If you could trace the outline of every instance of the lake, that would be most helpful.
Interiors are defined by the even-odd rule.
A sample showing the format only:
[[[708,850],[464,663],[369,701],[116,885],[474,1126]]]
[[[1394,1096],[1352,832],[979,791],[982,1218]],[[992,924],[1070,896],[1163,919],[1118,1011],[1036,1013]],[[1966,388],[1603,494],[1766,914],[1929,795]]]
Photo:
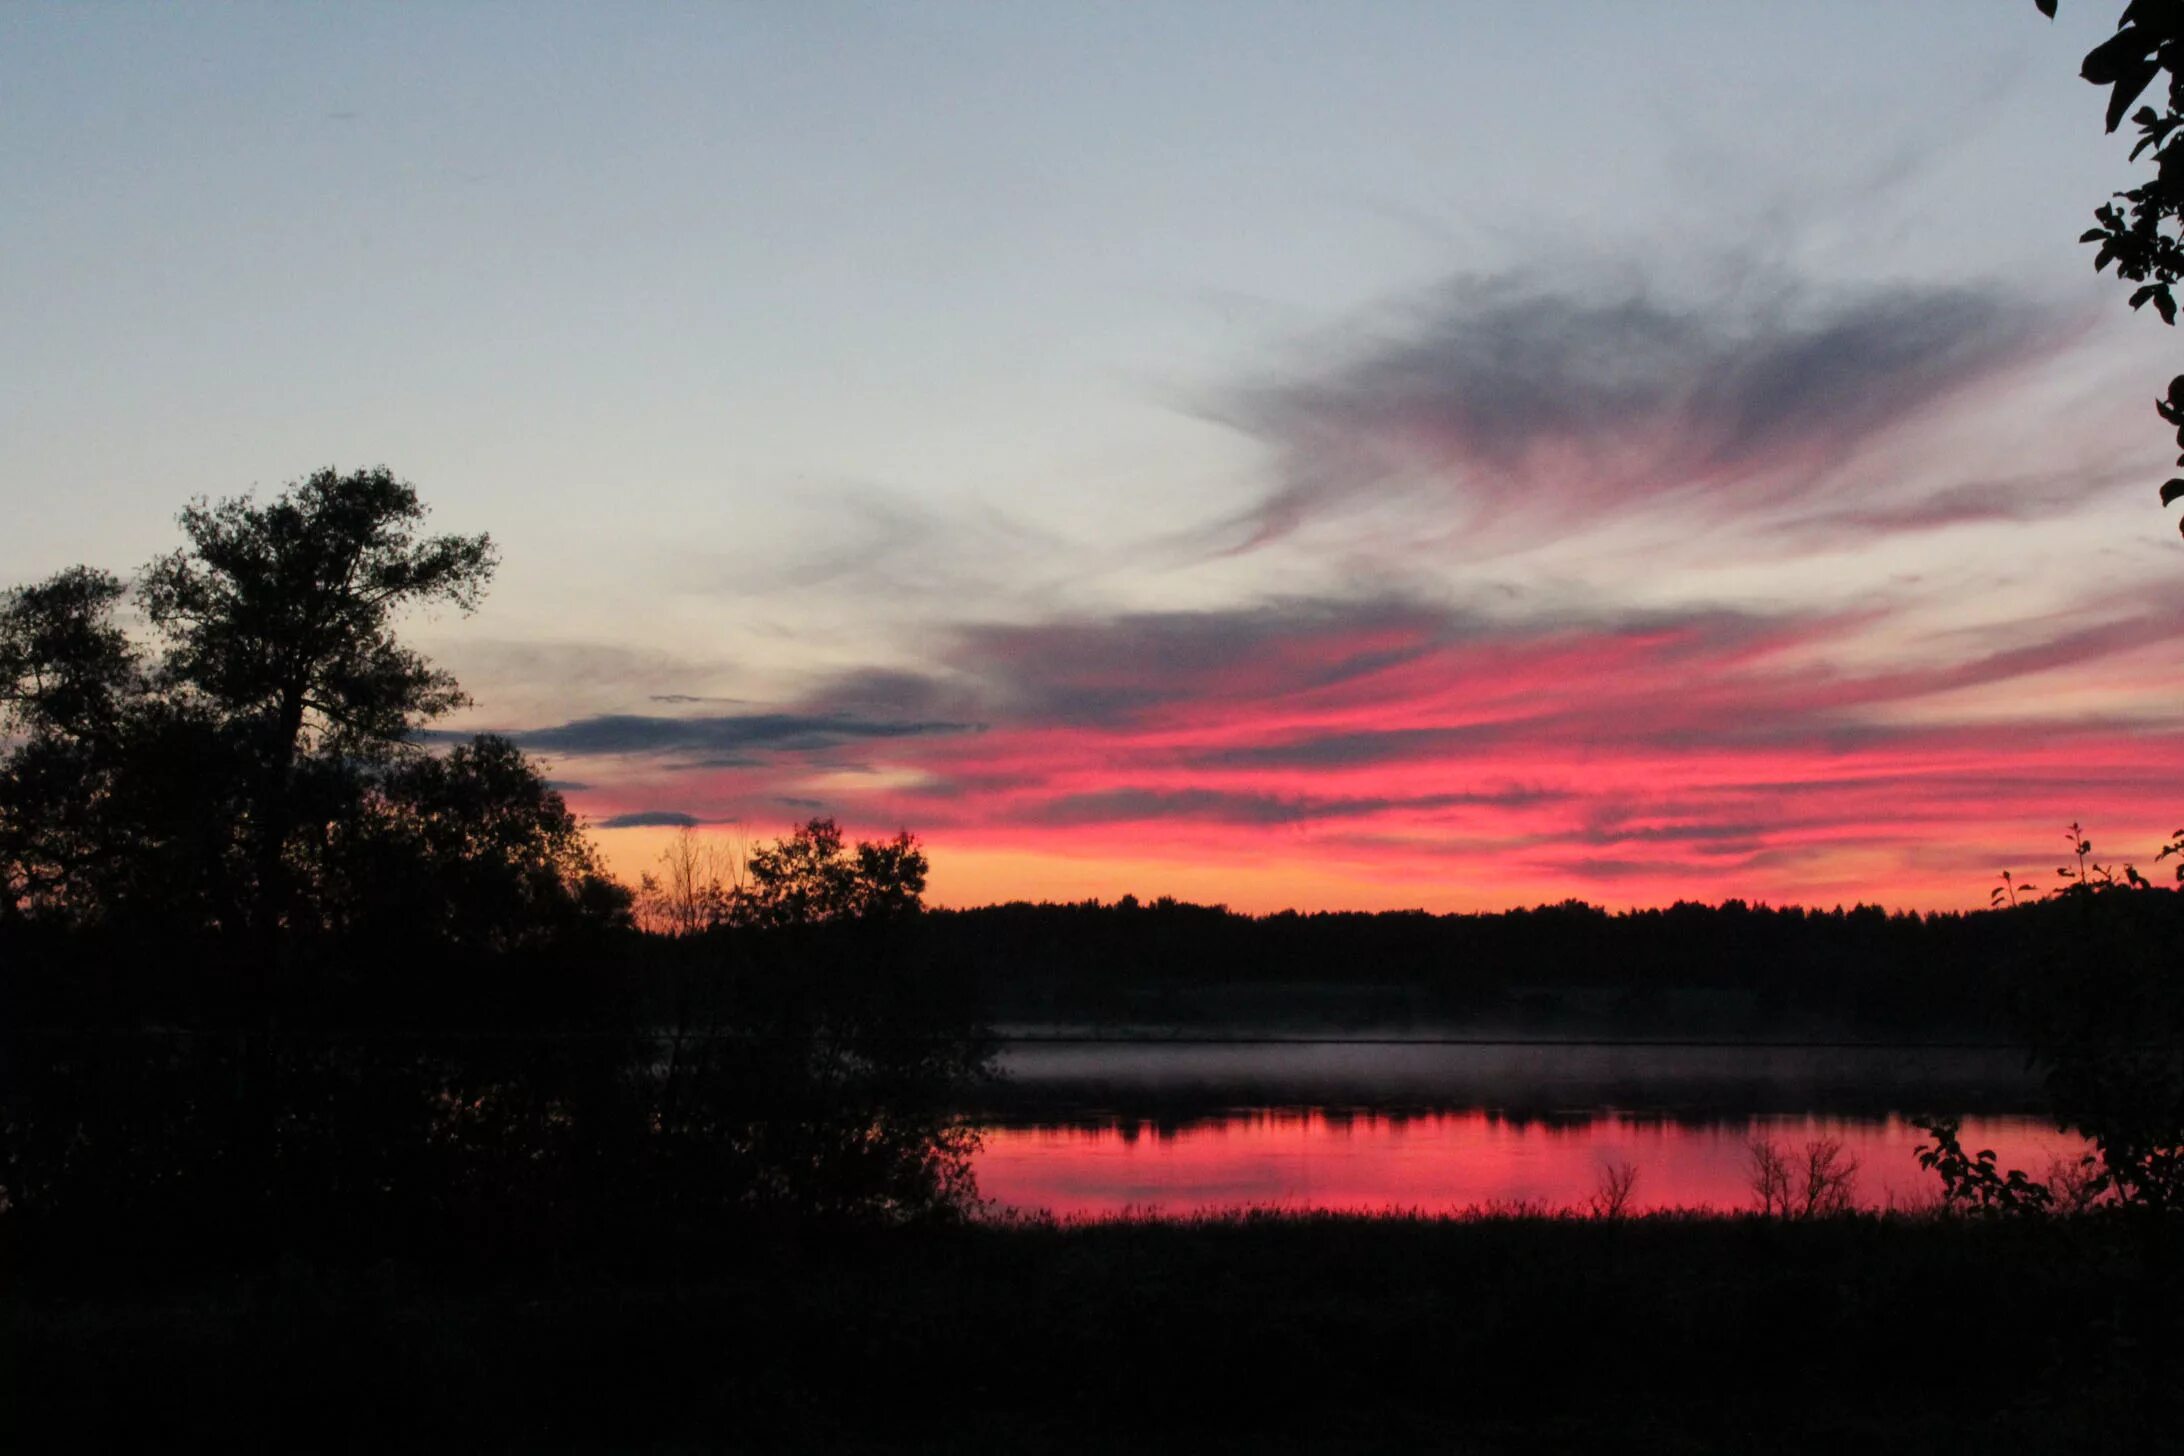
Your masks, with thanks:
[[[1751,1207],[1750,1144],[1765,1138],[1794,1153],[1820,1139],[1837,1140],[1858,1163],[1857,1202],[1873,1208],[1931,1202],[1939,1182],[1914,1162],[1924,1135],[1907,1120],[1926,1111],[1962,1117],[1967,1149],[1994,1148],[2001,1163],[2044,1177],[2052,1161],[2083,1150],[2039,1115],[2038,1088],[2015,1052],[2003,1048],[1495,1043],[1352,1039],[1209,1042],[1012,1041],[999,1059],[1007,1081],[977,1113],[985,1141],[975,1164],[981,1192],[999,1210],[1087,1217],[1248,1209],[1454,1212],[1495,1205],[1580,1206],[1599,1186],[1603,1168],[1626,1163],[1638,1171],[1630,1209]]]

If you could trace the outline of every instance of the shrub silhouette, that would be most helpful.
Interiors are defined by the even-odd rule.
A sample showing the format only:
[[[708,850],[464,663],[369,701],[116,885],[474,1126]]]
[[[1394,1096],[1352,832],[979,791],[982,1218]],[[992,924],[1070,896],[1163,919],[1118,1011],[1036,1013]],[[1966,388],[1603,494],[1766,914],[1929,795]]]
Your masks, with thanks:
[[[1858,1160],[1848,1155],[1839,1140],[1823,1138],[1806,1142],[1801,1153],[1789,1151],[1769,1139],[1753,1139],[1747,1146],[1750,1185],[1761,1215],[1790,1219],[1809,1219],[1848,1213],[1854,1206]]]
[[[1638,1168],[1629,1162],[1603,1163],[1597,1173],[1595,1190],[1588,1197],[1585,1208],[1592,1216],[1605,1219],[1620,1219],[1628,1212],[1638,1179]]]

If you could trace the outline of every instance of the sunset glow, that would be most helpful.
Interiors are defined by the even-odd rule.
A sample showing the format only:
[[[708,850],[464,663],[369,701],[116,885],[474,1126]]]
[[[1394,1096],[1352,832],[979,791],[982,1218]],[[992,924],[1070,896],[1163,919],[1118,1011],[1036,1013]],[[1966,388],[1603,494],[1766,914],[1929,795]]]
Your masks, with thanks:
[[[945,902],[1171,893],[1262,911],[1290,906],[1488,908],[1574,895],[1616,905],[1717,897],[1949,907],[1982,902],[1996,869],[2046,874],[2063,819],[2097,825],[2107,853],[2147,860],[2166,836],[2166,765],[2184,737],[2165,720],[2133,721],[2127,701],[2162,675],[2163,624],[2145,620],[1859,670],[1830,665],[1875,627],[1871,620],[1767,618],[1715,611],[1622,626],[1500,624],[1401,603],[1334,611],[1322,608],[1169,616],[1023,633],[932,719],[873,742],[832,726],[810,729],[819,745],[753,752],[749,764],[652,777],[619,791],[628,805],[672,792],[723,817],[759,819],[782,787],[811,787],[811,764],[857,760],[857,772],[833,771],[811,805],[873,828],[914,826],[933,846]],[[798,707],[803,723],[845,724],[844,708],[820,701]]]
[[[804,9],[664,13],[640,28],[549,5],[526,47],[598,58],[547,89],[483,14],[12,18],[9,99],[36,145],[0,160],[9,195],[30,200],[0,318],[38,362],[0,402],[0,463],[25,494],[0,545],[0,578],[29,580],[81,559],[127,569],[162,548],[174,499],[267,487],[315,464],[388,462],[419,487],[447,529],[492,531],[503,565],[476,619],[413,624],[475,701],[436,732],[503,731],[547,762],[624,877],[642,873],[676,824],[750,841],[829,814],[854,834],[921,834],[941,903],[1170,894],[1244,908],[1490,908],[1575,897],[1618,907],[1689,898],[1980,906],[1999,870],[2050,878],[2066,822],[2086,824],[2101,856],[2146,863],[2179,822],[2181,548],[2154,497],[2172,452],[2148,407],[2174,345],[2091,269],[2074,238],[2126,161],[2061,57],[2105,33],[2089,11],[2024,26],[1951,5],[1722,13],[1686,27],[1613,6],[1269,16],[1241,66],[1218,14],[906,6],[853,28]],[[277,138],[273,168],[231,137]],[[220,226],[233,195],[264,225]]]

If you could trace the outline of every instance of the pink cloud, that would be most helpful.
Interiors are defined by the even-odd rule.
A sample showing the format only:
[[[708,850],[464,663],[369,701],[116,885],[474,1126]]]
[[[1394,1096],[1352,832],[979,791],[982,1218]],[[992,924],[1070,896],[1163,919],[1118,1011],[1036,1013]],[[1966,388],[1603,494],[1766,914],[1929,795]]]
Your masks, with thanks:
[[[1974,657],[1856,672],[1827,665],[1868,623],[1862,615],[1759,616],[1717,611],[1599,621],[1498,622],[1410,602],[1284,603],[1242,611],[1088,619],[963,633],[947,664],[956,703],[923,725],[860,723],[819,698],[768,718],[784,741],[754,749],[755,728],[710,730],[745,745],[750,761],[704,769],[658,762],[598,801],[609,810],[675,805],[770,827],[822,809],[869,828],[914,827],[936,845],[1117,864],[1291,864],[1284,884],[1306,884],[1315,865],[1341,885],[1380,884],[1395,902],[1492,903],[1573,894],[1632,904],[1680,898],[1872,899],[1901,904],[1976,904],[2003,863],[2041,871],[2055,829],[2072,817],[2103,827],[2146,857],[2174,815],[2168,770],[2184,732],[2092,715],[2058,725],[2027,714],[1958,721],[1930,710],[1944,695],[1982,689],[2023,694],[2027,680],[2098,683],[2115,659],[2167,639],[2176,624],[2164,617],[2028,624],[2030,636]]]

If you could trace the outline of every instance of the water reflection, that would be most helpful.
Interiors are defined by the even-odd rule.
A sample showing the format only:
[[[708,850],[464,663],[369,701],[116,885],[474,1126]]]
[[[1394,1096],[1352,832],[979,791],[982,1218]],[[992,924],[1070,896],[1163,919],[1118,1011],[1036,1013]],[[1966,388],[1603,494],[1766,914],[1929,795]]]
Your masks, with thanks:
[[[1931,1200],[1938,1184],[1914,1162],[1922,1135],[1907,1117],[1926,1110],[1965,1117],[1963,1140],[2037,1176],[2081,1147],[2040,1116],[2037,1089],[2016,1053],[1996,1048],[1289,1043],[1243,1044],[1014,1044],[1003,1055],[1008,1080],[974,1116],[987,1130],[976,1168],[982,1194],[1005,1209],[1098,1217],[1153,1208],[1170,1214],[1259,1206],[1306,1210],[1452,1212],[1499,1202],[1575,1206],[1595,1193],[1604,1166],[1627,1163],[1639,1169],[1631,1209],[1750,1207],[1749,1144],[1768,1138],[1794,1151],[1817,1139],[1837,1139],[1860,1165],[1856,1200],[1869,1207],[1914,1206]]]
[[[1133,1118],[1095,1125],[990,1127],[976,1165],[981,1193],[1004,1209],[1106,1217],[1132,1210],[1178,1214],[1249,1207],[1365,1212],[1400,1210],[1442,1213],[1495,1204],[1580,1205],[1596,1190],[1602,1167],[1625,1162],[1639,1169],[1631,1209],[1750,1207],[1748,1144],[1765,1137],[1795,1150],[1818,1138],[1838,1139],[1859,1162],[1856,1201],[1868,1207],[1917,1207],[1931,1200],[1937,1184],[1915,1163],[1914,1150],[1925,1136],[1901,1117],[1853,1118],[1813,1115],[1769,1115],[1699,1122],[1605,1112],[1578,1119],[1517,1118],[1485,1110],[1400,1114],[1252,1109],[1178,1126]],[[2081,1145],[2038,1118],[2001,1116],[1969,1119],[1963,1133],[1966,1147],[1995,1149],[2000,1163],[2043,1175],[2053,1157],[2075,1156]]]

